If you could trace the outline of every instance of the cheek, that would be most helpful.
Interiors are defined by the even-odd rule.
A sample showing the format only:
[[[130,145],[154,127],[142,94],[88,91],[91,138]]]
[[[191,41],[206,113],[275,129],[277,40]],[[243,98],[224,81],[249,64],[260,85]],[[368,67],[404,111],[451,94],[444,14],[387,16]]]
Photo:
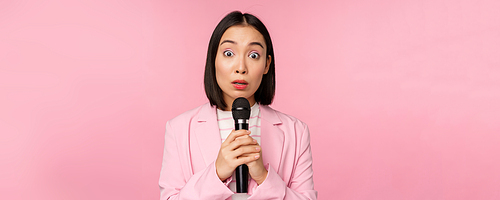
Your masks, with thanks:
[[[220,73],[219,68],[217,68],[216,66],[215,71],[216,80],[219,86],[220,86],[220,82],[222,81],[221,71]]]
[[[221,83],[227,81],[227,80],[230,75],[230,71],[228,71],[229,69],[225,63],[220,61],[216,59],[215,66],[215,74],[217,83],[221,86]]]
[[[253,81],[258,83],[257,89],[259,85],[260,86],[265,71],[265,65],[259,64],[259,67],[255,68],[253,79],[255,80]],[[263,65],[264,67],[262,67]]]
[[[258,67],[254,68],[256,69],[256,73],[260,75],[261,78],[264,74],[266,67],[266,62],[265,60],[260,62],[259,61]]]
[[[216,71],[223,71],[226,67],[227,69],[228,63],[227,59],[225,59],[221,57],[217,56],[215,60],[215,65]]]

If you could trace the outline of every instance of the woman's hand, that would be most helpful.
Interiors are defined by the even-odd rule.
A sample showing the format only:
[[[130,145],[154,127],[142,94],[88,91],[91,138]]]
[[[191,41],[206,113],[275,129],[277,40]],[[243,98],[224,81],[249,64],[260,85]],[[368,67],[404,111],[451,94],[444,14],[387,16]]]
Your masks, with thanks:
[[[254,179],[257,183],[259,186],[267,177],[268,172],[265,168],[263,164],[262,155],[262,151],[259,152],[259,157],[257,160],[246,163],[249,169],[249,173],[253,180]]]
[[[262,164],[262,161],[260,151],[261,149],[256,140],[255,140],[249,136],[250,131],[245,130],[241,130],[235,131],[234,129],[227,138],[222,144],[215,164],[217,174],[221,181],[223,181],[230,177],[233,173],[237,166],[244,164],[249,164],[249,170],[251,178],[255,177],[251,174],[254,174],[260,178],[262,174],[261,168],[265,169]],[[259,162],[256,162],[260,159],[261,166],[263,167],[259,167]]]

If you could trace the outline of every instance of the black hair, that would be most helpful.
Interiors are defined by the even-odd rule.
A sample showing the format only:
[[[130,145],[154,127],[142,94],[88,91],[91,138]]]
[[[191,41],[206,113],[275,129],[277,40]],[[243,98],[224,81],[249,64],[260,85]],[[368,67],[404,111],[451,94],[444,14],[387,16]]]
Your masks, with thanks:
[[[255,101],[263,105],[268,105],[272,103],[275,92],[275,73],[274,54],[273,47],[270,35],[266,27],[258,18],[251,14],[245,13],[244,14],[239,11],[233,11],[224,17],[218,24],[213,32],[209,43],[205,68],[204,81],[205,93],[210,102],[211,106],[216,106],[220,109],[225,110],[227,106],[223,98],[223,93],[216,80],[215,65],[215,61],[220,40],[227,29],[233,26],[240,25],[246,25],[251,26],[263,35],[266,44],[267,50],[265,58],[271,57],[271,64],[270,62],[268,73],[263,75],[261,83],[255,94],[254,92]]]

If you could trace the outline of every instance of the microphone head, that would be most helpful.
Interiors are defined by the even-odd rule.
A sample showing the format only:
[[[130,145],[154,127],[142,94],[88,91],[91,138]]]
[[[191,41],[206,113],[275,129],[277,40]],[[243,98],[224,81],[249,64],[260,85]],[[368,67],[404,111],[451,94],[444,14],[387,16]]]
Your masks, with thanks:
[[[241,119],[249,119],[250,117],[250,113],[251,111],[249,102],[246,98],[242,97],[239,97],[233,101],[232,108],[232,112],[233,118],[234,120]]]

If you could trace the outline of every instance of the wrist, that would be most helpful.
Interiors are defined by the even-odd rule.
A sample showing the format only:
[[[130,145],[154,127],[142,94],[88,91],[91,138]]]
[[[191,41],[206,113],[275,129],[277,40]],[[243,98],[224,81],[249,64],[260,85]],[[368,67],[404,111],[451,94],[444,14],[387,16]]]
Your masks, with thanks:
[[[264,172],[262,176],[260,177],[256,177],[256,179],[254,179],[258,185],[260,185],[266,180],[268,173],[269,172],[265,169],[264,168]]]
[[[216,165],[216,171],[215,169],[217,177],[223,182],[227,180],[231,175],[232,174],[226,174],[228,175],[222,174],[221,174],[218,167]]]

